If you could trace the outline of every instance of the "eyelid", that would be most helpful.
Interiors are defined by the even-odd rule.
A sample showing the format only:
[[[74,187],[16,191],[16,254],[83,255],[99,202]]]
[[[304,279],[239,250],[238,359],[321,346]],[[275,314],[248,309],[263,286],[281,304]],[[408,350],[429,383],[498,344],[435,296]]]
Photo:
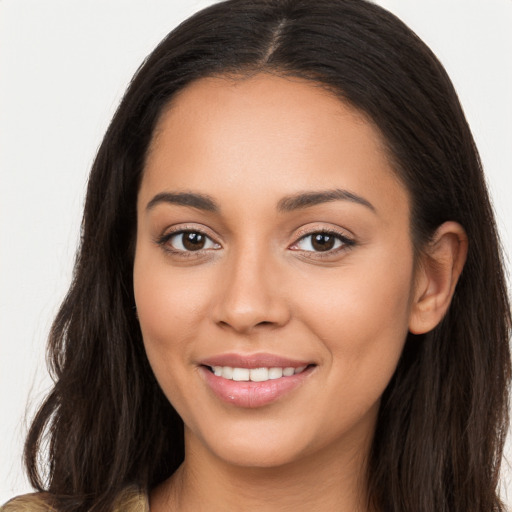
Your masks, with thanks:
[[[317,233],[331,233],[339,236],[346,239],[355,240],[355,234],[348,229],[328,222],[309,222],[296,230],[294,235],[297,240],[305,236]]]

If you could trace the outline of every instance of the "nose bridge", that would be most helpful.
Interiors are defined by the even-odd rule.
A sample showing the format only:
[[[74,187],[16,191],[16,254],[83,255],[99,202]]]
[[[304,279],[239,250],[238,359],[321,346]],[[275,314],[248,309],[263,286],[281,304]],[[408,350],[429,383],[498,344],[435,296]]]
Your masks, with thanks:
[[[277,261],[266,244],[258,243],[254,239],[235,250],[227,257],[226,266],[222,274],[221,291],[218,305],[217,322],[241,332],[246,332],[257,326],[272,326],[276,327],[285,324],[289,317],[288,306],[283,295],[283,290],[279,289],[277,277],[279,273]]]

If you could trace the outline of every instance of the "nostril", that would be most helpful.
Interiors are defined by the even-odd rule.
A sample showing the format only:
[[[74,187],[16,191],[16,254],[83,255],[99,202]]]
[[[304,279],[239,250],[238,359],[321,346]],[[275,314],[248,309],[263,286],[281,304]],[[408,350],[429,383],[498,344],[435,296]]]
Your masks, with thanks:
[[[248,322],[243,324],[239,322],[238,323],[234,321],[232,323],[223,320],[218,322],[218,325],[223,328],[233,328],[233,326],[236,330],[243,331],[249,331],[259,327],[271,327],[276,325],[276,323],[271,321],[264,321],[258,322],[252,325]]]

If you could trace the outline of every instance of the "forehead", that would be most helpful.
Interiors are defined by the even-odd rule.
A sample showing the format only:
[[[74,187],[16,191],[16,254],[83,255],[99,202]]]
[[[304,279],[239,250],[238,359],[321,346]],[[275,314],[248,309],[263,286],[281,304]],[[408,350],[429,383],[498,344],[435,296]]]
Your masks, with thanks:
[[[340,187],[358,194],[362,192],[376,196],[389,193],[392,187],[406,199],[406,192],[399,182],[393,169],[381,133],[367,117],[318,84],[309,81],[266,74],[261,74],[248,78],[217,77],[201,79],[189,85],[174,97],[159,119],[148,154],[141,191],[141,195],[164,188],[175,190],[200,189],[204,191],[253,196],[264,189],[267,198],[310,190]]]

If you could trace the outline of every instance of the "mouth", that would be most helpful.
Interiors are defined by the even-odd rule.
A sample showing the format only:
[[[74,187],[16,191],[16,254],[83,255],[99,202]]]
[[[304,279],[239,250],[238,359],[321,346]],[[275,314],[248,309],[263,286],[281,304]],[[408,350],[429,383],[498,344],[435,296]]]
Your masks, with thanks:
[[[238,382],[266,382],[266,381],[279,379],[285,377],[289,377],[300,374],[310,367],[315,365],[310,364],[297,367],[288,366],[286,367],[266,367],[250,368],[226,366],[205,366],[208,370],[216,376],[221,378]]]
[[[266,355],[259,355],[246,357],[229,355],[224,355],[203,362],[199,366],[200,372],[207,386],[213,394],[223,402],[239,408],[253,408],[262,407],[284,399],[290,393],[303,385],[314,372],[317,364]]]

